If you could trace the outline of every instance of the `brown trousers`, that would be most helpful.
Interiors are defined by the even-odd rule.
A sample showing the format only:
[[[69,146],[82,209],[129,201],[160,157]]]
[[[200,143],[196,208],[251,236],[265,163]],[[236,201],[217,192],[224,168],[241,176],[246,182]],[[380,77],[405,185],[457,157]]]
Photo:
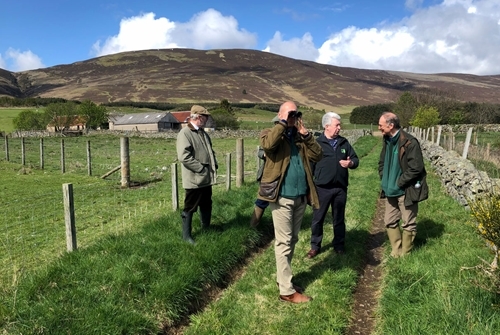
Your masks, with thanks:
[[[402,220],[401,226],[403,230],[412,231],[417,231],[416,220],[418,212],[418,203],[415,203],[408,207],[404,205],[404,195],[398,197],[386,197],[385,209],[384,222],[386,228],[395,228],[399,227],[400,220]]]

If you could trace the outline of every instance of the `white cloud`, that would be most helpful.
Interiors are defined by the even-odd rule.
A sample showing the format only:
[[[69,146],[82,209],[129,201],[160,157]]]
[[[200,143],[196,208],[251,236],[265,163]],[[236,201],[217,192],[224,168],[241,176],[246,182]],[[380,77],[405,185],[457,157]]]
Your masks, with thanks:
[[[367,29],[358,29],[354,27],[349,27],[330,37],[319,49],[319,55],[316,61],[322,63],[353,67],[372,68],[371,64],[377,64],[388,59],[401,57],[414,41],[414,39],[404,26],[398,30],[379,30],[375,28]]]
[[[3,56],[0,53],[0,68],[6,69],[10,71],[16,72],[42,68],[46,67],[38,56],[29,50],[22,52],[16,49],[9,48]]]
[[[315,61],[319,54],[318,50],[315,48],[311,34],[308,33],[304,34],[302,38],[293,38],[289,40],[283,40],[282,34],[278,31],[275,34],[271,40],[267,42],[267,47],[263,50],[269,52],[286,56],[292,58],[306,60]]]
[[[173,22],[166,18],[155,19],[155,13],[148,13],[133,17],[122,19],[118,35],[110,37],[102,44],[98,40],[93,47],[94,54],[98,56],[126,51],[160,48],[175,48],[180,47],[200,49],[229,48],[250,48],[256,46],[256,35],[239,28],[237,20],[231,16],[224,16],[219,12],[213,9],[209,9],[193,16],[189,22],[183,23]]]
[[[147,13],[139,16],[122,19],[118,35],[110,37],[106,40],[102,47],[99,40],[93,45],[94,53],[99,56],[127,51],[160,48],[168,48],[179,47],[178,44],[171,40],[170,35],[171,31],[175,28],[175,24],[166,18],[155,19],[155,13]]]
[[[445,0],[439,5],[416,10],[411,17],[391,25],[385,24],[377,28],[365,29],[350,27],[335,33],[319,47],[319,55],[316,61],[333,65],[364,68],[394,70],[423,73],[438,73],[446,72],[484,74],[500,74],[500,3],[496,0]],[[419,6],[421,1],[407,1],[408,6]]]
[[[405,3],[405,7],[411,10],[414,10],[418,8],[423,4],[423,0],[406,0]]]

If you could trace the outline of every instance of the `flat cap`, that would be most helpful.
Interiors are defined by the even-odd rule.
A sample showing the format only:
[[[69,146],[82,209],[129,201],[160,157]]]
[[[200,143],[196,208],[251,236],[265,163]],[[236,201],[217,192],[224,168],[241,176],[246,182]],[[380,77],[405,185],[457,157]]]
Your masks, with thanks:
[[[210,114],[207,109],[199,105],[193,105],[191,108],[191,114],[196,114],[209,116]]]

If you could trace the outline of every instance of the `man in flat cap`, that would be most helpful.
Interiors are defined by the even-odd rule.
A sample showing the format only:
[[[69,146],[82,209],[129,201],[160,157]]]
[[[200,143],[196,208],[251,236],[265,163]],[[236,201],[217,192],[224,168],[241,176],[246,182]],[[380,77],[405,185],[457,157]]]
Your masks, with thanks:
[[[210,225],[212,208],[212,187],[216,182],[216,173],[218,166],[217,162],[210,138],[203,128],[207,121],[210,114],[205,107],[197,105],[193,105],[191,109],[191,113],[188,124],[178,133],[176,146],[177,152],[177,158],[181,164],[182,176],[182,182],[185,193],[184,208],[181,214],[182,220],[182,225],[183,239],[189,243],[193,244],[195,243],[192,237],[192,222],[193,214],[199,207],[200,211],[201,227],[206,230]]]

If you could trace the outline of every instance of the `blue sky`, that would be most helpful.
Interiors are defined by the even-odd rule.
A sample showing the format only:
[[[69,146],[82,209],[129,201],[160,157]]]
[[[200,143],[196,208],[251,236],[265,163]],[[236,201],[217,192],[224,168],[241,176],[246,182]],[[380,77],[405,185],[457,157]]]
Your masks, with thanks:
[[[1,0],[0,21],[0,68],[15,72],[77,62],[104,55],[127,51],[146,49],[177,48],[211,49],[234,48],[262,50],[289,57],[339,66],[425,73],[467,73],[481,75],[500,74],[500,0],[348,0],[332,1],[310,0],[195,1],[125,0],[36,0]]]

